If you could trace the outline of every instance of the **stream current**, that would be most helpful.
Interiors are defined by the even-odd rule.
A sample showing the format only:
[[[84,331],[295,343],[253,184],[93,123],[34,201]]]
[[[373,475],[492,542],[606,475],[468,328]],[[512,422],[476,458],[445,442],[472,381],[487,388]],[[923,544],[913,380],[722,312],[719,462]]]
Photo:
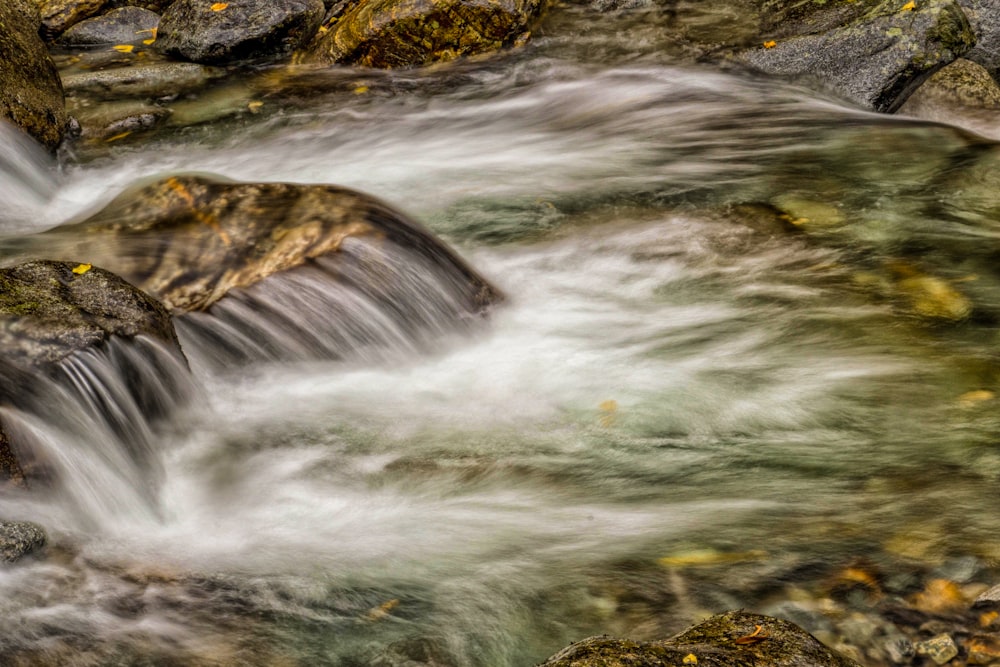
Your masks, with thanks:
[[[332,183],[364,190],[406,211],[447,241],[509,297],[487,320],[460,330],[433,328],[448,299],[430,294],[416,265],[413,297],[425,322],[418,340],[379,324],[378,305],[362,295],[336,303],[346,316],[373,328],[337,350],[315,349],[329,323],[293,297],[324,277],[300,273],[240,298],[303,309],[292,332],[268,341],[289,351],[235,364],[213,344],[212,322],[177,322],[195,377],[189,388],[171,378],[164,390],[198,396],[167,428],[140,434],[155,457],[155,482],[86,451],[81,442],[102,446],[100,427],[51,405],[60,420],[5,413],[15,428],[36,433],[74,483],[50,494],[3,492],[3,516],[44,524],[53,541],[50,558],[0,570],[0,635],[4,652],[70,665],[126,664],[136,654],[161,664],[517,666],[536,663],[573,640],[601,632],[653,639],[681,629],[702,612],[760,605],[772,580],[855,557],[1000,560],[996,388],[994,313],[1000,305],[1000,285],[990,266],[999,228],[980,199],[951,197],[975,177],[962,171],[994,151],[992,142],[948,126],[870,114],[803,88],[679,65],[638,38],[630,50],[609,37],[574,45],[544,36],[518,54],[429,73],[367,74],[360,94],[356,74],[306,72],[277,112],[174,135],[56,168],[14,135],[0,134],[4,233],[31,233],[97,209],[137,178],[199,170],[240,180]],[[903,261],[970,294],[977,316],[958,322],[929,322],[907,307],[907,289],[891,267]],[[743,203],[788,204],[789,199],[834,203],[836,223],[804,231],[774,222],[775,214]],[[701,562],[734,564],[714,582],[670,565]],[[107,377],[109,369],[80,360],[78,374]]]

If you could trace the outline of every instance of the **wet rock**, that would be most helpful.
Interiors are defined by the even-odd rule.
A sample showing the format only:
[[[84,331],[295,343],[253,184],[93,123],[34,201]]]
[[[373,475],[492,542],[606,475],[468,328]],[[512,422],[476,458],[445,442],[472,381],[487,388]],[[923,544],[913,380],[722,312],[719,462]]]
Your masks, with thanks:
[[[953,582],[945,579],[932,579],[926,583],[924,590],[914,596],[912,600],[914,608],[924,612],[934,614],[954,612],[963,610],[967,605],[960,588]]]
[[[497,0],[488,4],[467,0],[360,0],[349,7],[320,33],[315,40],[296,57],[299,62],[320,63],[345,63],[378,68],[412,67],[451,60],[458,57],[494,51],[524,42],[528,37],[531,24],[540,11],[541,0]]]
[[[942,634],[929,639],[915,644],[915,650],[917,654],[927,656],[937,664],[942,665],[948,662],[957,656],[959,652],[958,648],[950,635],[946,634]]]
[[[0,5],[0,74],[0,119],[12,122],[48,148],[53,149],[62,141],[68,122],[61,85],[57,71],[39,35],[39,14],[31,0],[4,0]]]
[[[1000,82],[1000,7],[996,0],[959,0],[969,19],[972,28],[977,40],[976,45],[968,52],[967,57],[983,67],[996,79]]]
[[[129,66],[73,73],[63,76],[63,85],[69,97],[86,96],[97,100],[131,98],[155,99],[174,97],[201,89],[213,81],[225,75],[224,70],[193,63],[169,62],[139,63]]]
[[[948,559],[933,571],[932,576],[939,579],[949,580],[961,584],[966,584],[972,581],[984,568],[984,564],[976,556],[965,556]],[[965,402],[979,402],[985,400],[992,400],[992,396],[987,397],[983,396],[971,397],[966,395]]]
[[[967,662],[974,665],[987,665],[1000,662],[1000,636],[980,634],[970,637],[965,643],[965,647],[968,655]]]
[[[996,128],[996,115],[1000,107],[1000,86],[982,66],[969,60],[961,58],[941,69],[920,86],[900,108],[897,113],[938,122],[945,122],[985,134],[1000,139],[1000,133]]]
[[[322,256],[336,257],[347,239],[397,244],[414,252],[452,276],[470,313],[480,311],[501,298],[498,292],[429,232],[371,196],[335,186],[272,183],[258,184],[228,182],[198,175],[179,175],[129,189],[89,219],[21,240],[21,255],[68,253],[113,270],[154,296],[175,312],[203,311],[233,289],[250,286],[275,273],[295,268]]]
[[[175,346],[177,341],[169,315],[157,301],[108,271],[85,264],[49,261],[33,261],[0,270],[0,353],[4,359],[21,367],[41,369],[59,362],[74,353],[100,344],[112,336],[131,337],[145,335]]]
[[[71,104],[69,108],[81,126],[81,138],[85,140],[98,141],[114,141],[155,128],[170,116],[170,110],[164,107],[138,102],[125,101],[104,103],[91,106],[78,106]]]
[[[100,16],[82,21],[68,29],[59,37],[58,42],[66,46],[80,46],[130,44],[136,44],[154,40],[160,17],[154,12],[137,7],[125,7],[110,11]]]
[[[229,2],[211,3],[198,0],[176,0],[164,13],[160,22],[154,47],[165,54],[201,63],[220,64],[244,60],[287,55],[313,37],[322,22],[325,10],[322,0],[233,0]]]
[[[734,611],[714,616],[682,633],[667,640],[644,643],[605,637],[593,637],[573,644],[544,662],[541,667],[657,667],[671,665],[700,665],[710,667],[737,667],[766,664],[775,667],[833,667],[856,667],[857,663],[827,648],[812,636],[790,622],[740,611]]]
[[[34,409],[47,377],[56,375],[62,362],[75,354],[102,349],[113,337],[128,339],[143,336],[159,341],[178,358],[182,356],[169,314],[158,302],[108,271],[85,264],[48,261],[33,261],[0,270],[0,406]],[[3,446],[0,457],[8,462],[2,467],[10,480],[21,481],[26,471],[20,445],[7,429],[7,435],[0,437]],[[131,387],[136,394],[142,394],[144,377],[130,379]],[[159,409],[151,405],[142,405],[146,415]]]
[[[824,32],[770,41],[759,47],[742,52],[738,60],[763,73],[806,80],[846,98],[861,106],[881,111],[895,111],[922,82],[939,68],[968,52],[976,41],[966,15],[954,0],[927,0],[904,10],[896,0],[887,0],[856,21]]]
[[[47,39],[54,39],[72,26],[84,20],[97,16],[108,4],[109,0],[36,0],[41,13],[42,31]]]
[[[889,660],[894,664],[910,664],[916,654],[916,650],[912,641],[901,633],[896,632],[888,635],[883,643],[884,650]]]
[[[26,556],[43,548],[46,543],[46,535],[43,529],[35,523],[15,521],[0,521],[0,562],[14,562]]]
[[[986,608],[990,609],[995,608],[1000,608],[1000,585],[996,585],[979,595],[973,603],[975,608]]]

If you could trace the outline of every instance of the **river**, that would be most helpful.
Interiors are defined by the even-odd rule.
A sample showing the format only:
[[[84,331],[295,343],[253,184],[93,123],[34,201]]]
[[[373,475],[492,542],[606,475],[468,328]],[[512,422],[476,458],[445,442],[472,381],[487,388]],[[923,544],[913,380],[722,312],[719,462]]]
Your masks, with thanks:
[[[161,433],[145,434],[156,459],[156,487],[78,446],[102,438],[7,414],[42,434],[69,476],[85,479],[55,494],[4,492],[3,515],[38,522],[51,533],[53,556],[0,571],[0,631],[9,650],[67,665],[125,664],[136,651],[161,664],[518,666],[536,663],[571,641],[602,632],[652,639],[680,629],[705,611],[758,606],[792,577],[856,559],[999,559],[995,331],[1000,285],[990,268],[997,231],[979,199],[955,197],[970,162],[993,151],[991,142],[951,127],[868,113],[801,87],[683,64],[656,40],[655,24],[623,15],[618,29],[570,40],[553,29],[516,55],[429,72],[300,74],[264,113],[174,133],[57,166],[5,133],[0,229],[8,233],[41,230],[96,209],[137,179],[181,171],[208,172],[239,180],[339,184],[374,194],[428,225],[508,296],[486,321],[457,330],[424,329],[420,341],[389,333],[320,361],[306,349],[240,364],[227,363],[196,325],[178,323],[198,399]],[[976,316],[956,322],[923,318],[907,277],[968,293]],[[834,223],[796,230],[753,202],[802,207],[795,200],[833,212]],[[259,296],[283,304],[295,286],[279,281]],[[330,323],[307,311],[300,320],[316,339]],[[686,568],[698,562],[729,565],[707,577]],[[360,304],[347,315],[371,322],[371,304]],[[446,305],[427,297],[427,321]]]

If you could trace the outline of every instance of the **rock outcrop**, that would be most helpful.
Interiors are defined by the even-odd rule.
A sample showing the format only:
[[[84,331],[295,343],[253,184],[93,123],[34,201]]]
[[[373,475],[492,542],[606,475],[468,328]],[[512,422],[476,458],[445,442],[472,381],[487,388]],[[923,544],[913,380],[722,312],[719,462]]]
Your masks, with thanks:
[[[0,120],[8,120],[50,149],[56,148],[63,139],[68,122],[59,75],[39,35],[39,12],[31,0],[4,0],[0,5],[0,103]]]

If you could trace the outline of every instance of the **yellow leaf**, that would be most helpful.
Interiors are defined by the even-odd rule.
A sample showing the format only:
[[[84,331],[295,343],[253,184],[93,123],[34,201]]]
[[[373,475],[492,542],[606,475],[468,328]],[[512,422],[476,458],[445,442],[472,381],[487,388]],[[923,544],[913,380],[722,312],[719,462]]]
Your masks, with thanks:
[[[264,103],[260,101],[250,101],[247,106],[252,113],[256,113],[263,107]]]
[[[600,421],[601,426],[607,428],[613,426],[617,419],[618,407],[619,407],[617,401],[613,400],[606,400],[599,404],[599,408],[602,414]]]
[[[356,94],[360,95],[368,92],[369,88],[369,87],[364,85],[360,85],[355,88],[353,92]]]
[[[913,10],[916,6],[914,0],[911,0],[902,6],[901,10],[904,11],[909,11]]]
[[[390,615],[391,613],[400,603],[400,599],[392,599],[372,609],[364,616],[364,620],[371,621],[378,621],[383,619]]]
[[[218,2],[211,5],[211,10],[217,12],[221,11],[227,8],[230,4],[222,2]]]
[[[695,654],[690,653],[684,657],[682,662],[685,664],[698,664],[698,660]]]
[[[769,49],[773,48],[777,46],[777,42],[773,40],[769,40],[764,42],[763,45],[765,49]]]
[[[151,35],[149,39],[143,40],[143,44],[147,45],[151,45],[156,41],[157,33],[157,28],[153,27],[149,32],[151,32]]]
[[[128,44],[123,45],[117,45],[112,48],[118,52],[125,53],[130,53],[134,50],[135,46]]]
[[[962,394],[958,399],[960,404],[964,407],[970,407],[980,403],[981,403],[995,399],[995,395],[992,391],[986,390],[974,390]]]
[[[124,138],[130,135],[132,131],[128,131],[112,136],[104,140],[107,144]]]
[[[72,269],[73,274],[81,275],[86,273],[92,268],[92,264],[88,263],[80,263]]]

